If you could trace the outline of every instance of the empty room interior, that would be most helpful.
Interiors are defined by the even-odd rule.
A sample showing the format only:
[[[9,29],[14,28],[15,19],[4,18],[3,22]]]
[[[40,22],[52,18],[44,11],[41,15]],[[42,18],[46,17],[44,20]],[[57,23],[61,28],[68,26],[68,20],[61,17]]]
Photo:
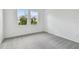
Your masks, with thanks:
[[[79,49],[79,10],[77,9],[0,9],[0,49]]]

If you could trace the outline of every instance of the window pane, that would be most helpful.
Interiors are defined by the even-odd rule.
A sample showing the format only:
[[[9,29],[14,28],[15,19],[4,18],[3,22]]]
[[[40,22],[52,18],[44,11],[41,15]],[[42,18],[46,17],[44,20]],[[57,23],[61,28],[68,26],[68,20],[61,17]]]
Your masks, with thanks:
[[[34,11],[29,12],[31,13],[31,24],[37,24],[38,22],[38,12]]]
[[[27,20],[28,10],[24,9],[17,9],[17,13],[18,21],[19,23],[17,24],[22,25],[26,25],[27,24]]]

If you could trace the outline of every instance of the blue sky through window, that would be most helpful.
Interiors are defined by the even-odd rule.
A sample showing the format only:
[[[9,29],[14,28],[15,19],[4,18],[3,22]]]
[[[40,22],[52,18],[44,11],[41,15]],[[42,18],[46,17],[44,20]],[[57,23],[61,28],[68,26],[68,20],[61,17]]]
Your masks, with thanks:
[[[31,18],[34,17],[38,18],[38,12],[32,11],[31,12]]]
[[[28,13],[28,9],[17,9],[17,17],[19,18],[21,16],[26,16],[27,18]],[[31,19],[33,17],[38,18],[38,12],[34,11],[30,11],[30,13]]]
[[[28,10],[24,9],[17,9],[17,17],[24,16],[28,14]]]

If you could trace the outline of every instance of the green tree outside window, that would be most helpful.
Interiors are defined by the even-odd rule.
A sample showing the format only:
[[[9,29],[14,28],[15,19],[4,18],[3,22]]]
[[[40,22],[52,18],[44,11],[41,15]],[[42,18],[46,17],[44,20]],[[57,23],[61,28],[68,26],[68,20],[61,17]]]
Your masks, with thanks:
[[[27,18],[25,16],[21,16],[19,20],[19,25],[26,25],[27,23]]]
[[[37,20],[34,16],[32,19],[31,17],[31,24],[33,25],[37,24]]]

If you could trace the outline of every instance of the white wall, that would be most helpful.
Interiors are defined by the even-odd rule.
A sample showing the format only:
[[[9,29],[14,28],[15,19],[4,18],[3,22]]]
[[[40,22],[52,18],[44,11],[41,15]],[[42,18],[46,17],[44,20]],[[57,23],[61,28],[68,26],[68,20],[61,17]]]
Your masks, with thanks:
[[[46,31],[52,34],[54,34],[64,38],[66,38],[73,41],[78,42],[79,42],[79,10],[46,10],[46,11],[47,25],[48,29],[46,29]]]
[[[3,38],[3,11],[4,10],[0,9],[0,44],[2,42]]]
[[[44,25],[43,21],[44,23],[43,10],[37,10],[39,13],[39,23],[36,25],[31,25],[29,22],[27,25],[23,26],[19,26],[17,22],[17,17],[16,10],[14,9],[5,9],[3,14],[4,14],[3,18],[4,16],[4,37],[6,38],[20,35],[28,34],[38,32],[44,31]],[[29,19],[28,22],[30,21]]]

